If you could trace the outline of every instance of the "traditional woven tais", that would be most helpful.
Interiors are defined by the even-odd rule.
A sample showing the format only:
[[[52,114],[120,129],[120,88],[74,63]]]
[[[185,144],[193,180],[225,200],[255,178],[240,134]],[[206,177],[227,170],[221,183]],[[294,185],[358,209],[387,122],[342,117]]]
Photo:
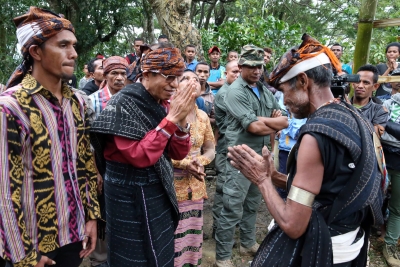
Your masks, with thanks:
[[[108,173],[115,173],[112,166],[108,164],[105,179],[105,192],[107,216],[107,224],[108,262],[109,266],[122,267],[172,267],[174,262],[174,226],[172,217],[173,211],[166,192],[160,183],[141,186],[133,184],[119,184],[112,181],[113,177]]]
[[[293,48],[287,52],[283,55],[273,71],[271,72],[268,83],[273,87],[278,88],[280,79],[293,67],[297,64],[303,61],[316,56],[321,53],[325,53],[329,58],[334,69],[341,71],[341,64],[337,58],[330,49],[323,45],[318,41],[305,33],[302,37],[302,41],[301,45],[297,48]]]
[[[330,206],[324,208],[318,201],[318,194],[313,206],[313,210],[308,227],[303,235],[295,240],[289,238],[276,224],[271,230],[262,244],[252,264],[253,267],[274,267],[278,266],[283,267],[301,266],[306,267],[326,267],[333,266],[332,249],[330,230],[334,225],[339,225],[347,218],[354,216],[359,211],[364,209],[369,210],[373,218],[359,222],[366,232],[363,247],[358,257],[351,263],[353,267],[365,267],[368,242],[368,230],[373,221],[377,224],[382,223],[382,215],[380,209],[382,202],[381,175],[378,169],[371,133],[365,123],[370,123],[359,118],[345,107],[355,110],[352,106],[342,103],[340,104],[332,104],[322,107],[312,114],[307,122],[301,129],[299,140],[293,149],[289,157],[288,162],[290,173],[288,180],[288,192],[295,174],[296,163],[291,158],[296,152],[303,136],[308,133],[317,133],[329,137],[332,141],[340,144],[346,148],[354,161],[356,168],[347,182]],[[327,184],[323,182],[321,191],[328,191]],[[335,177],[324,177],[325,182]]]
[[[141,66],[143,72],[154,72],[161,73],[165,75],[169,75],[180,76],[182,75],[185,68],[185,64],[180,51],[178,48],[160,48],[150,52],[142,59]]]
[[[124,88],[109,101],[106,107],[96,119],[91,128],[91,138],[93,147],[95,148],[96,158],[100,162],[97,166],[101,173],[105,173],[105,168],[104,149],[107,138],[111,135],[115,135],[129,138],[133,140],[140,140],[151,130],[155,129],[162,120],[167,114],[165,108],[156,101],[147,91],[142,84],[131,84]],[[156,163],[155,165],[150,167],[154,169],[162,183],[173,207],[175,222],[177,226],[178,216],[178,206],[173,181],[173,172],[171,160],[165,152]]]
[[[23,80],[21,84],[8,90],[0,96],[0,123],[1,127],[0,142],[0,161],[2,165],[0,173],[0,257],[13,261],[16,267],[33,267],[39,259],[38,252],[47,253],[65,245],[83,240],[85,233],[85,220],[99,218],[100,214],[97,199],[97,178],[89,141],[89,125],[84,101],[80,95],[76,94],[63,82],[62,89],[63,101],[59,105],[57,98],[39,84],[29,73]]]
[[[202,199],[197,201],[188,200],[188,201],[179,202],[180,219],[179,224],[175,232],[175,254],[174,265],[175,267],[186,266],[196,267],[201,266],[202,258],[203,230],[203,208],[204,200]]]
[[[30,7],[29,11],[24,15],[14,18],[14,23],[17,28],[17,35],[21,47],[21,51],[23,58],[23,62],[18,66],[9,79],[7,83],[7,89],[20,83],[25,75],[29,70],[32,61],[28,60],[29,48],[33,45],[40,45],[63,30],[68,30],[74,33],[75,31],[73,26],[70,21],[48,10],[35,7]],[[20,42],[24,39],[23,43]]]

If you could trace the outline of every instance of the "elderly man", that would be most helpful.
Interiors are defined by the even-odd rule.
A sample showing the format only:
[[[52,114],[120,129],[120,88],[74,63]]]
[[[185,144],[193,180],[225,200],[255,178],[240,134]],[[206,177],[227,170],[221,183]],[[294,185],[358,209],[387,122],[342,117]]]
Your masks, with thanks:
[[[305,34],[301,45],[287,52],[271,75],[271,83],[284,93],[284,103],[296,118],[308,118],[307,123],[302,126],[297,143],[292,149],[288,159],[288,177],[275,171],[270,152],[265,146],[262,157],[245,145],[228,148],[232,164],[260,189],[268,209],[276,222],[265,239],[252,263],[253,267],[266,266],[286,266],[318,267],[336,266],[345,267],[366,266],[369,230],[371,223],[383,223],[380,209],[382,202],[381,177],[373,144],[377,139],[372,125],[355,109],[348,103],[335,99],[330,89],[332,75],[331,64],[336,68],[340,69],[340,63],[332,52],[316,40]],[[276,190],[274,185],[287,189],[289,193],[286,202],[281,199]]]
[[[84,100],[62,81],[72,77],[77,56],[75,49],[76,40],[72,24],[67,20],[52,12],[32,6],[27,13],[14,19],[17,30],[17,36],[24,60],[9,80],[6,91],[0,96],[1,153],[2,171],[0,175],[0,187],[2,191],[0,195],[0,257],[6,260],[6,266],[23,267],[43,267],[48,265],[61,266],[79,266],[83,258],[92,252],[96,244],[97,230],[96,222],[100,215],[96,189],[96,173],[94,168],[93,157],[90,149],[88,117]]]
[[[94,93],[89,96],[91,100],[97,117],[100,113],[105,107],[107,103],[113,95],[117,93],[124,87],[127,76],[126,68],[128,67],[128,64],[124,58],[117,56],[112,56],[103,61],[103,72],[104,80],[100,86],[100,90]]]
[[[287,117],[281,116],[280,107],[271,93],[259,82],[264,62],[262,49],[251,45],[246,45],[242,49],[238,64],[241,74],[229,87],[225,98],[226,112],[226,127],[225,135],[227,146],[246,144],[253,148],[261,155],[262,146],[269,144],[270,134],[287,127]],[[216,236],[216,266],[233,266],[231,258],[235,228],[238,223],[240,227],[240,255],[255,255],[258,248],[255,237],[255,229],[256,215],[261,199],[261,194],[257,187],[249,181],[227,161],[225,182],[223,186],[223,205],[217,225]]]
[[[159,48],[152,51],[145,56],[142,62],[143,75],[142,82],[129,85],[112,98],[92,126],[92,138],[100,171],[103,175],[106,199],[108,246],[108,262],[110,266],[174,266],[174,232],[179,219],[178,207],[173,182],[173,171],[171,159],[182,160],[188,154],[190,147],[189,126],[186,121],[187,113],[193,109],[196,94],[194,81],[187,83],[184,88],[179,87],[179,79],[185,68],[184,61],[179,50],[166,43],[161,43]],[[174,95],[171,102],[167,101]]]
[[[127,77],[126,71],[128,64],[124,58],[117,56],[113,56],[103,61],[102,65],[104,74],[104,80],[100,86],[100,90],[94,93],[89,96],[95,112],[95,118],[100,115],[101,111],[106,107],[108,101],[125,86],[125,82]],[[103,234],[101,234],[98,239],[95,250],[90,256],[92,266],[107,267],[107,245]],[[102,176],[98,173],[98,188],[99,200],[103,217],[105,217],[104,209],[105,203],[104,195],[102,193],[102,188],[103,180]],[[101,233],[103,233],[105,227],[100,227]],[[101,226],[105,226],[102,223]]]

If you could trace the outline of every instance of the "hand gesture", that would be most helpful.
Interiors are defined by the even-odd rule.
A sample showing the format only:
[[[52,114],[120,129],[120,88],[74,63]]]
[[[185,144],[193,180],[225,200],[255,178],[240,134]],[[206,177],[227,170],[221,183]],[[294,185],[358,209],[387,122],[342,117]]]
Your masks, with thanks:
[[[80,257],[83,258],[89,256],[94,250],[96,245],[97,237],[97,220],[90,220],[86,223],[85,228],[85,237],[83,241],[82,242],[83,250],[80,251]]]
[[[390,71],[393,71],[396,67],[396,61],[394,59],[390,59],[388,62],[388,66]]]
[[[271,118],[274,118],[282,116],[282,114],[281,110],[276,110],[274,109],[271,115]]]
[[[194,105],[196,96],[196,86],[195,81],[191,80],[186,83],[180,83],[176,93],[171,100],[169,113],[166,118],[173,123],[177,123],[186,119],[187,114],[194,109]]]
[[[257,153],[246,145],[238,145],[240,146],[228,147],[229,152],[228,157],[231,161],[232,166],[239,170],[242,174],[254,184],[259,185],[266,179],[271,179],[271,175],[275,170],[272,157],[270,152],[265,145],[262,151],[263,156],[258,155]]]
[[[41,258],[39,262],[34,266],[37,267],[45,267],[47,265],[55,265],[56,263],[56,262],[49,258],[45,256],[41,256]]]
[[[186,170],[197,179],[200,181],[204,181],[204,177],[207,175],[204,172],[204,167],[196,157],[190,161],[190,162]]]

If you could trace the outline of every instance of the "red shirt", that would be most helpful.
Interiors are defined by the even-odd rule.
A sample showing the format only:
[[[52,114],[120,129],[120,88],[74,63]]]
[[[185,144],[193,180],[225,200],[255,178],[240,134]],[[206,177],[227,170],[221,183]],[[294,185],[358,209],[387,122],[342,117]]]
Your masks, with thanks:
[[[124,137],[118,136],[110,136],[110,140],[106,144],[104,152],[104,156],[106,160],[114,161],[123,163],[130,164],[137,168],[144,168],[154,165],[161,156],[165,148],[167,149],[169,157],[176,160],[181,160],[185,158],[191,149],[190,135],[180,131],[178,127],[173,123],[164,118],[156,128],[148,132],[143,139],[139,141]],[[168,104],[163,105],[168,107]]]

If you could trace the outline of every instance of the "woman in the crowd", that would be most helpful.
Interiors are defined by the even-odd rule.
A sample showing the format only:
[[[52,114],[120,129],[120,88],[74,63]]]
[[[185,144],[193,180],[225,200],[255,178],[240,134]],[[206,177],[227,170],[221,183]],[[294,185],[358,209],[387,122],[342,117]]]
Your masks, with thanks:
[[[174,172],[174,181],[180,215],[179,223],[175,235],[175,261],[174,266],[201,266],[203,235],[203,202],[207,197],[205,180],[204,166],[208,164],[214,159],[215,153],[214,137],[209,118],[206,113],[196,106],[188,115],[187,120],[190,124],[191,150],[184,160],[173,160]],[[196,86],[197,98],[200,94],[201,88],[198,76],[194,72],[186,70],[179,83],[187,83],[192,80],[196,82]]]
[[[396,42],[395,42],[387,44],[385,52],[387,61],[385,62],[387,63],[382,63],[377,65],[376,67],[378,68],[380,75],[385,76],[391,75],[394,69],[400,68],[399,62],[397,62],[398,59],[400,55],[400,43]],[[377,88],[376,96],[378,96],[387,95],[391,93],[391,84],[389,83],[382,83],[378,89]],[[387,98],[388,99],[391,97]]]

